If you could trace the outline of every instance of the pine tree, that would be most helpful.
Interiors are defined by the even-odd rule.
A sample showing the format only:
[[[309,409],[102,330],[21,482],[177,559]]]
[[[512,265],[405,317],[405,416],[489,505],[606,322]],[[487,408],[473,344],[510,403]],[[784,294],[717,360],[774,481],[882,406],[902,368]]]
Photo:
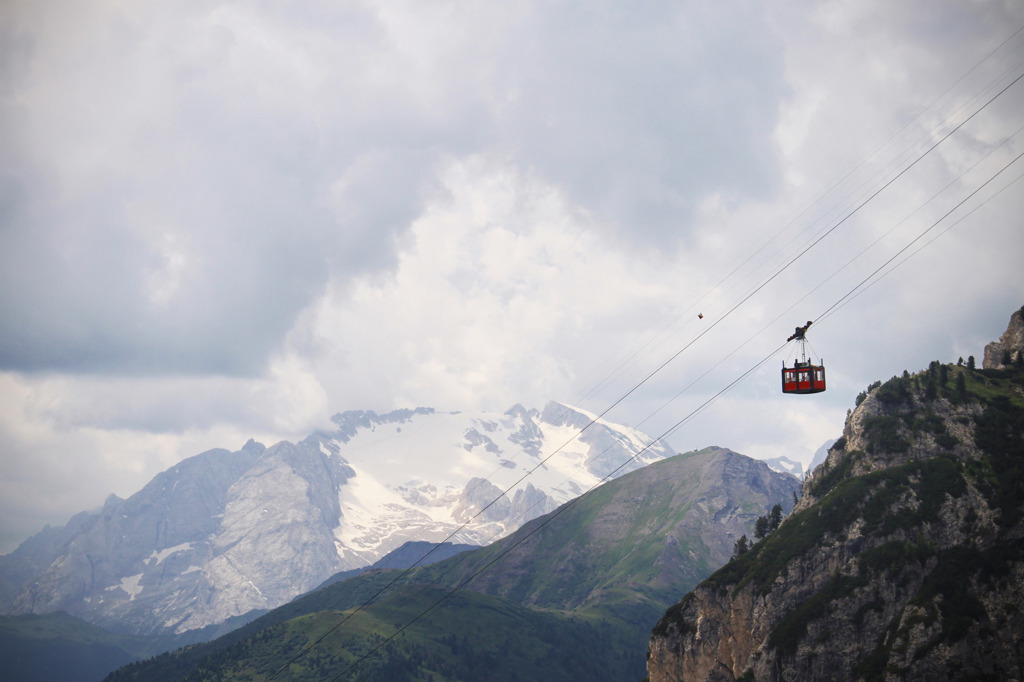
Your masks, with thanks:
[[[749,550],[750,543],[746,535],[744,533],[736,542],[734,546],[733,559],[738,558]]]
[[[769,514],[769,532],[776,530],[781,524],[783,514],[783,510],[781,504],[775,504],[772,508]]]
[[[764,538],[770,531],[769,526],[769,519],[765,516],[759,516],[755,523],[755,528],[754,532],[755,538],[760,539]]]

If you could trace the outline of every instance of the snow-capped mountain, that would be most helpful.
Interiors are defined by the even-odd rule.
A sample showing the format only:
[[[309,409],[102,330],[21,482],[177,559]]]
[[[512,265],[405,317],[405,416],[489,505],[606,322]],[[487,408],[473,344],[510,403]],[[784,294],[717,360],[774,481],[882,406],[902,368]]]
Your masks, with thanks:
[[[802,478],[803,474],[803,468],[801,463],[784,456],[776,457],[762,460],[774,471],[781,473],[789,474],[797,478]]]
[[[214,624],[253,610],[273,608],[312,588],[337,571],[367,566],[409,540],[487,544],[599,483],[675,453],[638,431],[601,420],[586,412],[551,402],[542,412],[517,405],[504,413],[440,413],[426,407],[383,414],[357,410],[332,417],[336,429],[314,433],[297,444],[282,442],[268,448],[252,441],[236,452],[214,450],[192,457],[165,471],[127,501],[112,497],[101,510],[81,519],[69,539],[44,558],[31,540],[0,560],[0,585],[11,585],[11,577],[26,575],[26,562],[49,567],[0,596],[4,613],[65,611],[114,630],[139,633],[179,632]]]

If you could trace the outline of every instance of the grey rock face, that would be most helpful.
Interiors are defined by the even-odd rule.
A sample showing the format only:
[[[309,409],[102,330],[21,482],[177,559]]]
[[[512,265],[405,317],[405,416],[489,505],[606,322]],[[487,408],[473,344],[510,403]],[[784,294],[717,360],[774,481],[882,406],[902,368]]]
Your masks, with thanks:
[[[317,583],[322,576],[338,568],[332,530],[339,516],[336,488],[352,474],[342,460],[324,455],[314,437],[296,446],[285,442],[268,449],[251,440],[239,453],[216,449],[189,459],[159,475],[138,494],[107,506],[83,524],[44,573],[23,587],[9,608],[14,613],[66,611],[113,630],[149,634],[203,627],[249,611],[275,606]]]
[[[192,609],[187,619],[176,624],[178,628],[192,629],[205,619],[215,623],[223,613],[241,614],[254,609],[272,608],[313,587],[326,575],[338,569],[339,563],[332,530],[340,515],[336,490],[353,473],[340,458],[324,455],[317,439],[311,437],[298,445],[282,442],[269,449],[230,489],[220,525],[210,542],[211,559],[202,566],[204,581],[217,588],[203,606],[205,618]]]
[[[158,476],[139,493],[120,503],[110,504],[83,525],[46,571],[20,591],[9,610],[16,613],[41,613],[64,610],[113,630],[147,634],[203,627],[255,609],[270,608],[315,585],[339,566],[332,531],[339,516],[336,488],[352,474],[341,459],[325,456],[314,437],[296,446],[285,441],[269,449],[251,441],[238,453],[216,450],[188,459]]]
[[[1012,313],[1007,329],[999,339],[986,345],[984,350],[983,369],[1000,369],[1006,366],[1005,356],[1008,351],[1010,362],[1014,362],[1024,350],[1024,308]]]
[[[65,544],[75,536],[82,525],[98,512],[81,512],[70,519],[66,526],[56,527],[48,526],[27,540],[9,554],[0,556],[0,605],[9,606],[22,588],[28,581],[45,572],[61,552]]]
[[[393,411],[381,416],[373,411],[348,411],[334,415],[331,419],[339,428],[330,435],[345,443],[358,433],[359,429],[372,429],[379,425],[405,422],[417,415],[427,415],[435,413],[432,408],[419,407],[414,409],[402,409]]]
[[[543,441],[543,434],[534,420],[537,411],[529,411],[518,404],[506,412],[506,415],[518,418],[521,424],[519,430],[508,439],[518,445],[526,452],[535,457],[542,456],[541,448]]]
[[[63,610],[121,631],[153,632],[162,628],[153,620],[161,609],[154,604],[169,591],[175,592],[174,603],[188,595],[198,599],[204,586],[199,568],[209,551],[209,539],[217,530],[229,499],[229,488],[263,452],[262,445],[251,443],[237,453],[214,449],[186,460],[157,476],[140,492],[126,500],[110,503],[80,524],[45,571],[21,589],[8,610],[15,613],[44,613]],[[149,588],[145,599],[135,600],[143,588]]]
[[[830,439],[816,450],[807,469],[807,473],[813,472],[817,467],[825,461],[829,450],[837,439]]]
[[[508,516],[511,502],[507,497],[502,495],[502,490],[484,478],[475,477],[468,482],[453,511],[452,515],[455,520],[461,522],[467,522],[473,518],[481,518],[488,521],[500,521]]]

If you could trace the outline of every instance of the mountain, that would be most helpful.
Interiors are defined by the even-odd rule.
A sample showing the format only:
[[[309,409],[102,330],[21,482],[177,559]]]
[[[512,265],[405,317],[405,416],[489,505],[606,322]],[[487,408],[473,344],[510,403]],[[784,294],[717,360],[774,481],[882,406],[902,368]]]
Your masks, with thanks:
[[[783,456],[778,457],[764,459],[765,463],[773,470],[782,473],[786,473],[801,479],[804,471],[801,463]]]
[[[773,470],[783,473],[787,473],[799,478],[803,478],[805,471],[801,462],[783,456],[772,458],[763,459]],[[807,467],[806,472],[812,471],[825,460],[830,447],[834,444],[835,440],[833,439],[825,443],[815,451]]]
[[[81,512],[72,517],[65,526],[55,527],[48,525],[41,531],[28,539],[9,554],[0,555],[0,605],[9,605],[24,585],[29,581],[46,571],[68,541],[73,538],[83,524],[98,512]],[[113,502],[119,499],[112,495],[107,502]]]
[[[933,362],[926,371],[873,385],[859,400],[825,462],[807,478],[799,505],[779,528],[699,585],[665,613],[654,629],[649,646],[648,672],[651,682],[674,680],[934,679],[991,680],[1021,679],[1024,674],[1024,435],[1024,343],[1020,339],[999,349],[999,368],[981,369]],[[1011,319],[1010,331],[1021,324],[1020,310]]]
[[[483,545],[514,530],[525,521],[551,510],[600,482],[675,453],[643,434],[554,402],[540,412],[517,405],[503,414],[438,413],[431,409],[399,410],[383,415],[361,410],[333,416],[334,429],[314,433],[297,444],[284,441],[269,448],[250,440],[240,451],[212,450],[183,461],[159,475],[126,501],[112,496],[101,510],[76,516],[64,529],[46,529],[0,561],[1,613],[18,614],[64,611],[115,632],[138,634],[183,633],[277,606],[315,587],[336,572],[367,566],[410,540]]]
[[[830,449],[835,443],[837,439],[830,439],[816,450],[807,468],[807,472],[809,473],[815,470],[818,466],[824,462]]]
[[[638,679],[644,672],[644,647],[651,624],[672,597],[690,588],[729,558],[737,538],[752,531],[755,520],[777,503],[789,510],[799,483],[796,478],[771,471],[765,464],[722,448],[708,448],[659,461],[610,481],[488,546],[406,572],[371,571],[304,596],[215,641],[124,668],[108,678],[112,682],[125,680],[218,679],[261,679],[271,675],[320,636],[324,641],[291,663],[278,679],[333,679],[400,628],[402,633],[344,679],[388,680],[399,679],[486,679],[607,680]]]
[[[539,608],[576,612],[598,612],[628,621],[650,623],[641,613],[660,611],[666,594],[680,584],[694,584],[730,558],[736,539],[751,530],[757,517],[777,503],[790,510],[799,482],[794,477],[774,472],[767,465],[724,448],[712,447],[660,461],[597,489],[565,508],[557,518],[545,517],[525,525],[518,534],[466,555],[463,561],[440,563],[423,571],[442,584],[469,582],[469,588]],[[515,551],[490,564],[516,544]]]
[[[332,576],[319,585],[314,591],[373,570],[398,568],[403,569],[418,565],[428,565],[476,548],[478,546],[465,544],[455,544],[447,542],[437,543],[409,541],[387,555],[370,566],[340,572]]]

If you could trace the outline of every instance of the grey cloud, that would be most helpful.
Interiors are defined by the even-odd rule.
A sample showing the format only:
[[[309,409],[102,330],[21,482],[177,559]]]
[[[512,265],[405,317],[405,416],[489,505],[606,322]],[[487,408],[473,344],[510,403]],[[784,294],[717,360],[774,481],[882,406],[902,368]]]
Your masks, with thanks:
[[[775,165],[771,139],[780,96],[784,94],[782,52],[773,41],[773,30],[754,7],[724,19],[720,9],[689,2],[682,5],[651,3],[639,7],[575,6],[545,20],[566,30],[558,39],[542,40],[521,34],[506,54],[508,77],[521,93],[503,131],[529,165],[540,168],[552,181],[567,187],[577,201],[606,217],[620,221],[632,238],[669,244],[685,228],[689,211],[709,192],[759,197],[775,189]]]
[[[143,15],[121,25],[114,17],[90,17],[107,32],[103,45],[73,39],[77,26],[51,27],[27,16],[22,23],[32,45],[5,83],[3,146],[11,151],[0,186],[1,369],[40,371],[254,375],[260,373],[297,318],[327,284],[393,266],[395,243],[436,190],[435,175],[442,160],[477,153],[501,155],[567,189],[574,200],[644,243],[672,244],[679,236],[681,218],[710,190],[759,195],[773,188],[770,136],[781,86],[781,56],[756,11],[721,22],[698,3],[680,7],[654,3],[643,7],[537,5],[529,18],[489,27],[494,43],[475,40],[473,20],[464,19],[458,44],[431,54],[401,51],[372,13],[317,14],[257,15],[262,24],[203,21],[213,15],[181,14],[163,28]],[[11,103],[27,92],[23,108]]]
[[[64,118],[54,105],[96,106],[113,117],[130,104],[133,92],[118,92],[119,101],[93,103],[86,99],[53,97],[40,111],[9,104],[20,94],[40,89],[25,77],[8,81],[4,110],[8,171],[0,180],[0,279],[2,308],[0,366],[6,369],[136,373],[258,374],[302,310],[324,287],[331,268],[348,275],[389,266],[393,262],[392,241],[415,214],[422,197],[415,191],[431,160],[422,154],[376,152],[380,139],[359,140],[359,131],[320,131],[315,111],[306,112],[272,94],[255,94],[240,81],[195,65],[183,70],[171,65],[154,64],[153,77],[165,79],[143,111],[155,121],[133,119],[123,135],[110,135],[103,120],[83,127],[83,137],[72,139],[73,149],[56,149],[32,116]],[[84,54],[84,74],[62,73],[61,79],[119,77],[122,67]],[[331,206],[331,188],[338,177],[348,178],[341,211]],[[127,61],[142,57],[127,43],[105,51]],[[95,173],[69,171],[66,155],[95,168]],[[387,160],[364,169],[362,151]],[[59,91],[63,82],[50,82],[45,89]],[[217,88],[236,89],[235,100]],[[109,84],[96,83],[98,90],[110,91]]]

